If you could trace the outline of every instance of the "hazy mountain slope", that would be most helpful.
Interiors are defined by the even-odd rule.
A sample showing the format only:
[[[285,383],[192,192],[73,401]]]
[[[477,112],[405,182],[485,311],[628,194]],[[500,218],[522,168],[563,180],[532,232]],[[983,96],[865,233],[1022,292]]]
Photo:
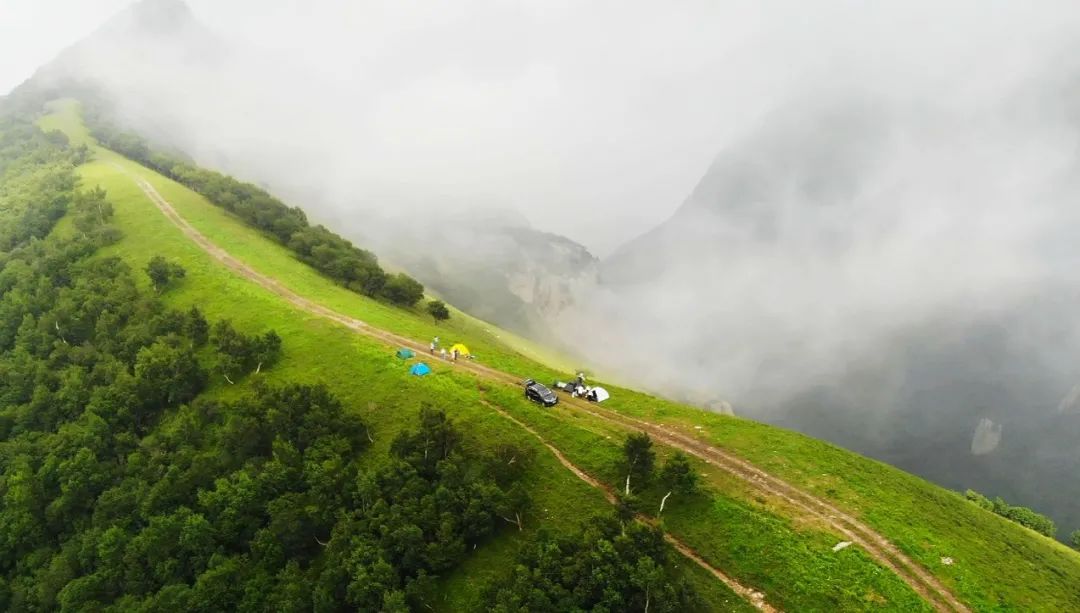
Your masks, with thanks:
[[[535,230],[522,217],[478,212],[466,218],[423,213],[403,218],[388,218],[375,211],[352,211],[334,224],[376,250],[390,261],[408,271],[449,301],[476,316],[550,344],[558,341],[550,332],[566,312],[573,309],[581,289],[595,285],[597,261],[583,246],[563,237]]]
[[[1039,125],[999,125],[984,118],[914,117],[868,103],[782,112],[719,156],[682,207],[665,224],[629,243],[601,263],[601,304],[633,304],[633,310],[610,328],[613,337],[645,329],[649,321],[680,321],[693,332],[642,336],[655,354],[682,364],[659,373],[642,359],[625,367],[667,385],[729,398],[738,411],[819,436],[905,468],[955,489],[975,488],[1041,509],[1059,520],[1062,538],[1080,524],[1080,449],[1073,443],[1080,432],[1080,416],[1066,399],[1080,374],[1079,281],[1069,268],[1076,249],[1062,244],[1063,227],[1080,227],[1064,193],[1072,193],[1074,154],[1059,150]],[[1034,151],[1042,158],[1036,166],[1025,161]],[[1000,152],[986,142],[1004,142]]]
[[[237,81],[233,75],[265,70],[266,66],[204,28],[182,0],[141,0],[44,67],[22,89],[82,85],[107,100],[110,114],[160,148],[181,152],[208,167],[245,177],[308,205],[313,221],[331,224],[349,238],[373,247],[394,263],[474,315],[534,338],[547,338],[559,315],[572,304],[576,286],[590,285],[595,273],[595,259],[581,246],[566,238],[532,229],[525,217],[500,215],[485,222],[442,214],[444,207],[437,199],[426,203],[393,196],[373,207],[357,205],[358,194],[327,195],[315,169],[309,179],[302,168],[319,168],[315,161],[329,152],[304,148],[313,135],[301,139],[274,139],[271,134],[301,110],[257,110],[262,99],[282,94]],[[209,140],[195,136],[215,131],[220,137]],[[398,211],[397,217],[385,216],[384,208]],[[172,103],[180,98],[190,101],[185,106]],[[292,169],[287,175],[280,172],[282,165]],[[313,91],[305,93],[310,99],[319,96]]]
[[[673,217],[648,233],[620,247],[602,263],[602,281],[607,287],[662,281],[663,275],[699,272],[705,278],[724,262],[724,258],[738,254],[745,243],[771,245],[787,237],[792,209],[798,206],[800,215],[820,217],[819,226],[808,230],[803,238],[819,248],[843,249],[842,224],[830,225],[835,214],[851,204],[865,173],[871,170],[887,135],[887,119],[868,102],[865,106],[853,104],[821,109],[809,122],[799,117],[773,116],[768,126],[754,133],[747,141],[720,154]]]
[[[25,95],[29,89],[87,87],[109,98],[117,115],[122,115],[148,137],[178,147],[186,144],[183,139],[185,123],[191,118],[171,114],[175,100],[182,98],[204,101],[208,98],[193,87],[195,73],[210,79],[226,79],[221,71],[230,55],[227,43],[201,24],[183,0],[140,0],[114,16],[88,37],[73,44],[52,61],[38,69],[30,80],[15,90],[14,96]]]

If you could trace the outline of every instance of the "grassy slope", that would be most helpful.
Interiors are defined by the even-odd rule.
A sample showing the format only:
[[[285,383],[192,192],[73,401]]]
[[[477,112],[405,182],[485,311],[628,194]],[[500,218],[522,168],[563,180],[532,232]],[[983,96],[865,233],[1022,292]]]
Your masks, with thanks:
[[[422,339],[438,334],[446,341],[465,340],[484,362],[514,372],[551,378],[558,372],[535,363],[496,328],[459,316],[440,326],[425,318],[370,301],[338,287],[301,264],[284,250],[177,184],[105,151],[98,161],[82,169],[88,184],[100,183],[108,189],[127,237],[114,251],[138,267],[156,252],[181,259],[194,275],[171,299],[179,305],[198,302],[217,316],[227,316],[252,327],[274,327],[285,337],[289,358],[270,375],[331,382],[342,396],[365,407],[369,398],[377,398],[379,406],[396,407],[394,416],[366,409],[375,423],[388,429],[400,427],[402,407],[410,407],[442,385],[444,374],[425,381],[422,391],[403,393],[399,366],[386,358],[384,350],[294,311],[267,294],[216,266],[152,210],[135,187],[109,164],[114,161],[145,177],[196,227],[244,261],[313,299],[379,326]],[[685,427],[704,426],[703,436],[858,514],[956,588],[961,597],[981,609],[1080,609],[1080,557],[1063,547],[974,507],[956,495],[898,470],[798,434],[740,419],[708,414],[626,390],[616,389],[610,406],[631,414]],[[783,520],[735,484],[715,474],[709,484],[724,495],[686,505],[698,513],[710,512],[715,520],[703,525],[697,516],[680,517],[681,504],[664,513],[670,527],[735,576],[778,592],[784,602],[808,604],[808,594],[837,599],[836,591],[849,591],[846,605],[884,598],[897,608],[911,595],[875,574],[880,568],[858,560],[848,569],[826,569],[833,562],[822,550],[833,538]],[[596,444],[598,436],[619,436],[596,424],[542,424],[546,417],[526,406],[507,406],[553,439],[575,462],[603,476],[615,447]],[[63,129],[76,140],[86,137],[70,105],[43,120],[44,126]],[[510,546],[492,546],[478,556],[488,568],[498,568]],[[473,409],[461,409],[501,437],[510,429]],[[355,380],[366,376],[379,380],[380,390],[356,390]],[[774,586],[793,572],[809,583]],[[782,540],[780,554],[755,546]],[[467,394],[468,382],[455,384],[456,393]],[[940,564],[942,555],[956,559],[953,567]],[[838,582],[831,592],[814,581]],[[779,531],[772,541],[761,541],[771,528]],[[355,353],[347,354],[339,348],[344,342]],[[580,516],[565,500],[562,508]]]
[[[579,519],[609,510],[602,496],[569,473],[529,435],[479,404],[476,383],[437,366],[435,374],[421,379],[408,376],[403,362],[386,348],[324,320],[300,312],[277,297],[240,278],[219,265],[171,225],[120,170],[138,171],[140,167],[108,151],[98,150],[98,160],[79,169],[85,185],[104,186],[116,210],[116,224],[124,230],[124,240],[102,251],[101,256],[118,255],[137,270],[157,253],[184,264],[188,274],[184,282],[165,296],[166,301],[179,309],[197,304],[212,318],[230,318],[242,329],[257,331],[273,328],[284,338],[285,356],[278,365],[259,376],[269,381],[326,382],[345,403],[363,413],[375,432],[374,450],[364,455],[367,462],[380,462],[396,432],[410,425],[422,403],[429,402],[448,409],[475,441],[510,442],[534,449],[535,457],[527,476],[534,501],[534,515],[525,519],[530,531],[542,527],[564,531],[577,525]],[[464,570],[447,579],[445,610],[456,611],[475,607],[478,589],[487,578],[510,565],[522,541],[511,529],[469,559]],[[692,582],[715,610],[748,611],[752,608],[697,567],[679,564],[678,572]],[[76,142],[86,142],[81,124],[64,114],[43,118],[42,126],[66,129]],[[210,393],[228,397],[248,391],[250,380],[231,387],[218,376]],[[59,235],[71,231],[70,224],[65,219],[55,230]],[[188,192],[169,195],[195,200],[196,196]]]
[[[148,178],[187,218],[217,229],[216,241],[231,246],[244,242],[253,253],[263,252],[263,262],[284,254],[278,265],[291,268],[295,278],[333,295],[339,288],[291,258],[287,253],[185,189],[110,152],[99,151],[99,160],[80,169],[86,185],[103,185],[115,205],[117,222],[126,238],[103,253],[119,255],[136,268],[158,253],[185,264],[189,278],[166,298],[181,307],[196,303],[213,317],[228,317],[247,330],[276,329],[285,341],[286,357],[267,377],[327,382],[348,402],[360,408],[379,430],[393,431],[407,423],[422,400],[457,398],[456,407],[471,419],[484,415],[488,429],[478,429],[484,440],[503,440],[509,432],[523,436],[514,426],[478,406],[474,378],[447,372],[434,362],[438,375],[420,381],[404,375],[404,367],[384,348],[295,310],[264,290],[233,275],[204,254],[159,214],[117,166]],[[739,508],[727,529],[698,531],[687,541],[741,580],[768,589],[769,596],[788,607],[862,609],[863,594],[886,594],[895,611],[920,607],[914,595],[896,579],[853,551],[837,557],[827,550],[838,538],[819,533],[801,531],[749,501],[739,482],[729,484],[741,499],[716,495],[717,508]],[[578,504],[582,486],[546,485],[539,479],[535,525],[573,525],[603,505]],[[515,550],[514,543],[501,543],[482,553],[462,572],[454,574],[447,588],[455,605],[473,600],[478,579],[503,568]],[[599,474],[609,471],[620,451],[612,442],[601,446],[589,431],[577,432],[575,441],[561,434],[558,443],[574,461]],[[511,393],[498,398],[499,403],[549,436],[558,429],[574,432],[580,427],[545,423],[546,414]],[[744,604],[697,568],[683,563],[683,571],[714,599],[714,609]],[[542,451],[545,477],[573,478]],[[373,302],[378,311],[402,318],[401,312]],[[763,541],[761,525],[772,526],[772,541]],[[230,394],[240,391],[218,382],[217,393]],[[360,303],[371,302],[345,291],[343,297]],[[841,586],[857,586],[858,594],[846,594]],[[782,577],[795,578],[790,584],[773,584]],[[201,208],[209,219],[189,214]],[[385,445],[391,438],[389,433],[378,440]],[[604,431],[615,440],[622,433]],[[601,499],[591,490],[586,498]],[[354,304],[351,312],[365,316]]]

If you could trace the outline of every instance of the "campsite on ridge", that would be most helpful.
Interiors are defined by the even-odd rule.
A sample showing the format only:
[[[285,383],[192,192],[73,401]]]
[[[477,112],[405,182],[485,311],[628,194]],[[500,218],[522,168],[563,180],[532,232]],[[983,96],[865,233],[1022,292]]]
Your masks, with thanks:
[[[94,611],[1057,611],[1080,610],[1080,530],[1072,289],[1072,167],[1069,67],[1048,59],[1080,24],[1080,13],[1063,4],[1036,16],[1002,6],[773,7],[624,5],[617,11],[582,5],[354,5],[148,0],[42,0],[1,20],[0,138],[0,611]],[[966,38],[922,27],[928,14]]]

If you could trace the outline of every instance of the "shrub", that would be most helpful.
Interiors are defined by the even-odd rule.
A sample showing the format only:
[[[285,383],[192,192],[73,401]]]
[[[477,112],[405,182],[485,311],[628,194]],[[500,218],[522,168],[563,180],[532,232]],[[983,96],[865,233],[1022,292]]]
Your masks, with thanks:
[[[428,313],[437,321],[443,321],[449,319],[450,313],[444,302],[440,300],[434,299],[428,302],[427,309]]]
[[[398,273],[388,278],[382,289],[382,296],[392,302],[401,306],[410,307],[416,304],[423,296],[424,289],[422,285],[411,277],[402,273]]]
[[[1048,517],[1038,513],[1029,508],[1020,506],[1012,506],[999,497],[992,501],[978,492],[969,489],[965,493],[965,498],[982,508],[990,511],[1051,538],[1055,537],[1057,530],[1055,523]]]
[[[288,206],[259,187],[216,172],[200,168],[173,156],[151,150],[142,137],[120,130],[104,118],[101,109],[91,103],[84,105],[84,117],[92,134],[101,144],[182,184],[208,199],[211,203],[236,215],[246,224],[261,231],[287,247],[303,261],[353,291],[372,297],[382,298],[400,306],[411,307],[423,297],[424,287],[406,274],[389,275],[380,267],[374,254],[358,247],[322,226],[311,226],[301,209]]]
[[[160,255],[152,258],[145,270],[155,290],[160,293],[175,279],[181,279],[185,277],[186,271],[181,265],[169,262]]]

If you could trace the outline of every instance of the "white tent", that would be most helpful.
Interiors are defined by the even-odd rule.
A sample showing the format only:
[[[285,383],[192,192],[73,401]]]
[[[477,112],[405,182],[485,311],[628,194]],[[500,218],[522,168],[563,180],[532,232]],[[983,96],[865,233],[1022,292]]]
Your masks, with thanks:
[[[598,402],[602,402],[610,398],[610,394],[604,388],[598,387],[594,387],[590,389],[589,399]]]

